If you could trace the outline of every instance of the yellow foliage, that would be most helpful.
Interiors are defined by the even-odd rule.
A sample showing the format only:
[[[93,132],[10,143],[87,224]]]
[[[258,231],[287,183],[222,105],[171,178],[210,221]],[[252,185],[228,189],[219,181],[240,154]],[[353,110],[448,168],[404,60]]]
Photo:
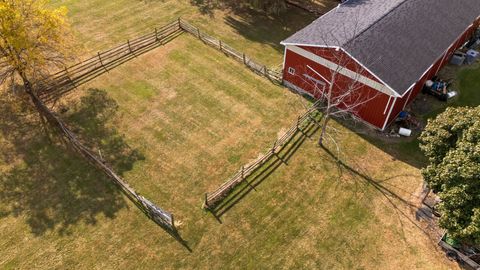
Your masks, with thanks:
[[[61,66],[69,56],[71,40],[70,27],[66,19],[67,9],[63,7],[55,9],[51,9],[47,7],[49,1],[43,0],[0,0],[0,52],[2,55],[2,61],[0,61],[0,83],[12,76],[18,75],[24,80],[33,81],[43,76],[47,75],[52,68]]]

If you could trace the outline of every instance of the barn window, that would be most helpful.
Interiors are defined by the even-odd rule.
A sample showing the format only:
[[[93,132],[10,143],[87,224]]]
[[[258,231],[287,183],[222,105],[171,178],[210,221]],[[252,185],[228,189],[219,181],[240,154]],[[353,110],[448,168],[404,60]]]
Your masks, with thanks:
[[[292,75],[295,75],[295,71],[296,72],[294,68],[290,67],[288,69],[288,73]]]

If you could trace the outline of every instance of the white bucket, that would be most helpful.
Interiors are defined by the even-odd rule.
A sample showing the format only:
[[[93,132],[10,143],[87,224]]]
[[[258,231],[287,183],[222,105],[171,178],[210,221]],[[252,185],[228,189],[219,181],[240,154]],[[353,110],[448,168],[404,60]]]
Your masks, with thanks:
[[[448,98],[452,98],[456,96],[457,96],[458,93],[455,91],[451,91],[447,93]]]
[[[410,135],[411,137],[412,131],[412,130],[404,128],[400,128],[398,133],[403,136],[409,137]]]

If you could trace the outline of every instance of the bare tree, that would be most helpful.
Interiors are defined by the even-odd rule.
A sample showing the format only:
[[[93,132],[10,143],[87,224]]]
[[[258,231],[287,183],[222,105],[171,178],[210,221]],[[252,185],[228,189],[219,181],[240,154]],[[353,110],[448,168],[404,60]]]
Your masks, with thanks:
[[[361,14],[352,14],[352,19],[353,23],[348,28],[344,25],[337,28],[333,34],[323,38],[322,43],[327,46],[324,48],[317,48],[316,54],[321,54],[322,50],[328,51],[330,66],[325,68],[329,71],[323,73],[308,65],[306,67],[306,73],[295,75],[310,89],[314,89],[310,93],[315,99],[320,100],[318,107],[323,113],[321,128],[321,133],[318,142],[319,146],[323,146],[324,141],[327,137],[338,147],[335,137],[328,132],[332,130],[338,131],[329,125],[331,118],[341,119],[352,118],[357,122],[359,121],[358,114],[365,104],[379,96],[379,92],[375,90],[367,90],[365,83],[365,78],[369,72],[363,67],[380,60],[380,56],[373,59],[367,59],[363,61],[363,66],[357,63],[345,52],[338,47],[342,44],[338,37],[348,41],[349,46],[354,46],[356,41],[355,37],[361,32],[359,25]]]
[[[310,93],[316,99],[321,101],[317,103],[318,109],[323,112],[323,116],[321,126],[321,133],[318,142],[319,145],[323,145],[325,138],[328,137],[336,144],[334,137],[329,134],[329,129],[335,129],[328,126],[332,118],[340,119],[341,118],[345,119],[353,116],[354,120],[365,104],[378,96],[379,92],[365,91],[365,85],[360,81],[364,73],[364,69],[359,65],[355,65],[355,70],[347,69],[347,63],[352,60],[344,53],[337,51],[339,53],[334,53],[334,58],[332,62],[336,63],[335,68],[329,70],[327,74],[322,74],[314,68],[309,65],[305,67],[311,74],[306,73],[301,75],[297,75],[309,89],[314,89]],[[353,78],[344,79],[343,75],[346,71],[350,74],[356,74]]]

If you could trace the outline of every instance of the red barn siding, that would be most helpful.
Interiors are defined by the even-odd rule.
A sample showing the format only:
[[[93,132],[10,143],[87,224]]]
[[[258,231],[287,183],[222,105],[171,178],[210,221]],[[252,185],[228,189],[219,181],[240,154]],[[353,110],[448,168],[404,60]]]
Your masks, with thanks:
[[[287,49],[284,73],[284,80],[308,92],[317,98],[319,97],[314,90],[314,85],[302,75],[307,74],[318,80],[323,81],[328,85],[328,81],[330,81],[332,76],[332,71],[325,67],[313,61]],[[365,96],[364,100],[369,100],[366,104],[360,106],[356,115],[360,118],[372,125],[378,128],[382,128],[386,118],[386,114],[383,113],[390,97],[368,86],[364,85],[358,89],[359,95]],[[337,92],[351,84],[353,80],[340,74],[337,74],[336,85],[332,92]],[[321,74],[325,79],[321,78],[306,67],[308,65]],[[288,68],[291,67],[295,69],[295,75],[288,74]],[[318,55],[325,58],[323,55]]]
[[[333,48],[312,47],[304,46],[297,46],[310,52],[329,60],[336,63],[360,74],[379,83],[383,83],[380,80],[367,70],[360,64],[355,60],[351,58],[348,54],[341,50],[337,50]]]
[[[357,116],[363,120],[380,129],[384,128],[385,123],[390,124],[396,119],[398,115],[406,106],[412,102],[421,91],[426,81],[436,75],[441,68],[448,64],[454,52],[466,42],[480,25],[480,16],[476,21],[451,45],[403,96],[395,99],[368,86],[364,85],[359,89],[359,93],[365,96],[365,99],[371,99],[363,106],[358,111]],[[323,81],[331,79],[332,71],[325,67],[311,60],[291,51],[286,48],[285,55],[284,80],[306,91],[315,96],[314,87],[310,81],[302,75],[307,74],[319,80]],[[333,62],[337,63],[374,81],[383,84],[376,76],[368,71],[359,63],[342,50],[338,50],[331,48],[299,46],[301,48]],[[337,92],[342,88],[352,83],[352,79],[337,73],[336,88],[332,91]],[[310,66],[322,75],[325,79],[321,78],[305,67]],[[296,74],[292,75],[287,72],[289,67],[295,68]]]

